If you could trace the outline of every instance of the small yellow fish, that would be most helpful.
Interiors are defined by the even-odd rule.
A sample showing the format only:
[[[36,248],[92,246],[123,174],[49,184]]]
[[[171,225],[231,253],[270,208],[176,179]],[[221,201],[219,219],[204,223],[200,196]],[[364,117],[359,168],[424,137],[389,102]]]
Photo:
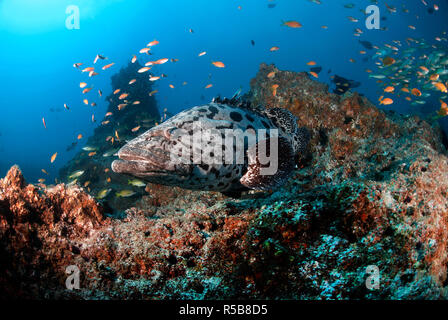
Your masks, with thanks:
[[[57,152],[55,153],[51,156],[51,163],[53,163],[56,159],[58,153]]]
[[[106,198],[112,190],[113,189],[104,189],[100,191],[99,191],[96,198],[101,200],[102,199]]]
[[[131,190],[123,190],[116,193],[117,198],[118,197],[131,197],[137,193]]]
[[[136,187],[145,187],[146,185],[146,183],[140,180],[136,179],[131,179],[133,180],[128,180],[128,184]]]

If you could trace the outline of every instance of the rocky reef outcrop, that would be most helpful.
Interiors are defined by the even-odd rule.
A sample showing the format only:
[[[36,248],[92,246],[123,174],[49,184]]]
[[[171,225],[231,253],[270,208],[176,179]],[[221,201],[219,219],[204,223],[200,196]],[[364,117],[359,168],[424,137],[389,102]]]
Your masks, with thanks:
[[[299,117],[299,123],[312,131],[311,144],[294,175],[284,187],[271,193],[248,195],[240,199],[227,198],[218,193],[188,191],[156,185],[146,186],[147,194],[121,217],[105,217],[101,206],[79,186],[60,185],[47,189],[26,184],[18,168],[14,167],[0,183],[0,288],[2,297],[134,299],[261,299],[447,299],[448,191],[448,160],[441,130],[414,116],[404,116],[380,111],[365,98],[350,92],[340,96],[330,93],[325,85],[310,79],[309,74],[280,71],[273,66],[263,65],[252,83],[248,97],[253,103],[289,109]],[[70,264],[80,269],[80,289],[66,290],[66,270]],[[369,266],[378,269],[377,288],[366,287]]]

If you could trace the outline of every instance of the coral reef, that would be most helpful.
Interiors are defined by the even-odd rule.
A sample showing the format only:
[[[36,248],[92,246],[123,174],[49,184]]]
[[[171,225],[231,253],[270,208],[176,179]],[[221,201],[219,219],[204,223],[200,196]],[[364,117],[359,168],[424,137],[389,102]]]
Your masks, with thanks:
[[[105,217],[103,207],[78,186],[61,184],[49,189],[26,184],[18,168],[14,167],[0,183],[0,280],[2,297],[115,299],[261,299],[447,299],[448,191],[448,160],[441,131],[415,116],[404,116],[381,111],[363,97],[349,91],[340,96],[329,92],[326,86],[309,78],[308,74],[283,71],[263,64],[252,82],[248,98],[255,104],[287,108],[298,116],[300,125],[311,129],[312,137],[308,152],[300,161],[295,174],[283,188],[270,193],[247,194],[240,199],[228,198],[218,193],[189,191],[154,185],[146,186],[147,193],[120,217]],[[80,289],[70,290],[65,289],[65,267],[75,264],[81,271]],[[366,268],[373,265],[379,269],[379,289],[367,289],[366,284]],[[279,85],[274,93],[272,85]],[[275,77],[266,77],[274,71]]]

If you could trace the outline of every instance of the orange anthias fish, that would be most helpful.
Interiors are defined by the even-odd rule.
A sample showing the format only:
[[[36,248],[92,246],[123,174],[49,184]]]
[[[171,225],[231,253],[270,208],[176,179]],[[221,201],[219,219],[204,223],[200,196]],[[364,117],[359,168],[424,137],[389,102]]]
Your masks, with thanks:
[[[160,41],[155,40],[147,44],[148,47],[154,46],[160,43],[158,42]]]
[[[225,66],[226,65],[222,62],[218,61],[213,61],[212,64],[216,67],[220,68],[224,68]]]
[[[142,49],[138,52],[141,53],[148,53],[151,49],[152,48],[147,48],[147,47]]]
[[[84,69],[83,68],[82,72],[89,72],[94,71],[94,68],[92,67],[88,67]]]
[[[280,48],[276,46],[272,47],[270,49],[271,52],[278,51]]]
[[[422,95],[421,91],[415,88],[411,90],[411,93],[415,96],[420,97]]]
[[[119,98],[121,100],[122,100],[128,97],[129,94],[128,93],[124,93],[120,95]]]
[[[43,116],[42,121],[45,129],[47,129],[45,118]]]
[[[394,101],[390,98],[386,98],[380,101],[382,102],[379,104],[384,105],[389,105],[393,104]]]
[[[273,96],[275,97],[277,94],[277,90],[279,86],[278,84],[274,84],[273,86],[272,84]]]
[[[51,156],[51,163],[53,163],[54,162],[56,158],[58,153],[57,152],[55,153]]]
[[[148,67],[143,67],[139,69],[138,72],[139,73],[143,73],[148,71],[152,68]]]
[[[396,61],[396,60],[390,57],[386,57],[381,61],[383,61],[383,65],[385,66],[389,66],[395,63]]]
[[[282,23],[284,24],[282,25],[292,28],[301,28],[302,26],[303,25],[296,21],[287,21]]]
[[[167,58],[164,58],[160,59],[156,61],[153,62],[153,63],[158,65],[163,64],[169,61],[169,59]]]
[[[448,91],[446,86],[441,82],[433,82],[432,84],[440,91],[444,93],[448,93],[446,92]]]
[[[393,86],[389,86],[385,88],[384,91],[384,92],[391,93],[395,91],[395,88]]]
[[[115,63],[110,63],[110,64],[103,66],[102,69],[105,70],[113,66]]]

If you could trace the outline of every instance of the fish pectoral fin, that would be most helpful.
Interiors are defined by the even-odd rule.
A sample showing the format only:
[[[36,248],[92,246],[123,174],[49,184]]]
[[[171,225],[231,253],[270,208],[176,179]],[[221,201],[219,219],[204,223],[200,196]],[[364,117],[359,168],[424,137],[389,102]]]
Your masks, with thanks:
[[[293,146],[291,144],[285,137],[272,137],[268,139],[260,141],[248,150],[248,155],[249,165],[246,173],[240,180],[241,184],[251,189],[258,190],[268,190],[278,188],[286,182],[293,172],[295,167],[295,158]]]

